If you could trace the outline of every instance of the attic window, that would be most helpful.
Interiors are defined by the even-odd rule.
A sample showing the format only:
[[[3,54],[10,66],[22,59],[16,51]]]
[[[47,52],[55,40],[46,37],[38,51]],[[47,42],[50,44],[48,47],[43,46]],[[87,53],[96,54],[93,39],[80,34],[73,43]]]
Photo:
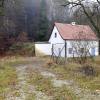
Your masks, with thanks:
[[[55,33],[55,39],[57,37],[57,33]]]

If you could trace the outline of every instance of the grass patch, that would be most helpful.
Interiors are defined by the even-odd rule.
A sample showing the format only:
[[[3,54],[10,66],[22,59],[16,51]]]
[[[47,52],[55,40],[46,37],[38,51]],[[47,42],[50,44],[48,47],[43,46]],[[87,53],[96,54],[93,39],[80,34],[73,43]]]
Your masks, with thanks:
[[[21,64],[22,62],[22,64],[26,63],[30,63],[30,61],[32,61],[31,59],[29,62],[29,57],[28,59],[21,57],[16,57],[18,56],[14,57],[8,57],[0,58],[0,100],[4,100],[7,94],[11,92],[12,92],[13,95],[19,96],[19,94],[15,88],[15,86],[16,86],[18,82],[17,77],[16,70],[14,66],[14,65]]]
[[[63,65],[60,65],[54,64],[54,67],[53,65],[48,67],[49,70],[56,74],[58,79],[66,80],[67,79],[71,79],[75,73],[76,75],[77,73],[77,71],[80,66],[80,65],[74,63],[70,63],[66,65],[68,66],[64,67]],[[46,65],[46,67],[47,67],[47,66]]]
[[[7,51],[7,55],[15,55],[28,56],[34,56],[35,54],[34,43],[32,42],[33,43],[29,42],[18,42],[14,44],[10,47],[8,53]]]
[[[82,88],[86,88],[87,90],[87,88],[91,90],[92,91],[100,90],[100,76],[96,77],[91,77],[93,76],[89,77],[88,75],[88,77],[81,75],[79,76],[78,76],[76,80],[80,85]]]
[[[96,75],[94,76],[88,76],[84,75],[81,71],[80,73],[80,68],[81,68],[80,64],[72,62],[67,63],[66,67],[65,67],[62,65],[53,64],[52,61],[50,63],[46,62],[48,63],[44,66],[47,68],[58,76],[58,79],[67,80],[65,79],[73,80],[78,84],[79,84],[80,87],[87,89],[87,88],[91,90],[92,91],[100,90],[100,65],[99,67],[100,63],[100,57],[95,57],[94,60],[94,62],[91,62],[93,66],[94,70],[95,68]]]
[[[70,91],[68,90],[66,86],[65,86],[61,88],[57,88],[53,87],[52,82],[51,84],[51,79],[53,78],[45,78],[36,71],[32,69],[28,68],[30,69],[27,70],[29,74],[29,83],[33,85],[33,83],[36,87],[36,90],[39,91],[43,92],[44,93],[49,96],[52,96],[53,98],[53,100],[62,100],[60,99],[69,100],[76,100],[76,98],[74,94]]]
[[[11,92],[8,90],[12,90],[12,89],[17,83],[17,78],[16,71],[14,67],[10,67],[12,66],[10,65],[12,62],[12,60],[11,59],[3,58],[1,59],[0,60],[0,92],[1,96],[0,94],[1,98],[4,98],[5,98],[6,92]],[[1,100],[3,99],[0,99]]]
[[[27,95],[25,100],[35,100],[36,95],[34,94],[31,94]]]

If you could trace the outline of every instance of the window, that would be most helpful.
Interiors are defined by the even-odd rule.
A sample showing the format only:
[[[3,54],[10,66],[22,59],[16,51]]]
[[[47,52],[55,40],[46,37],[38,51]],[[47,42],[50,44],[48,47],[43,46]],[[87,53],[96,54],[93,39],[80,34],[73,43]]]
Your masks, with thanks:
[[[79,53],[83,54],[85,50],[83,49],[85,48],[80,48],[79,51]]]
[[[84,48],[81,48],[81,53],[84,53]]]
[[[96,52],[95,48],[91,48],[91,52],[92,56],[95,56],[95,50]]]
[[[57,33],[55,33],[55,39],[57,37]]]
[[[73,49],[71,48],[69,48],[69,54],[72,54],[73,53]]]

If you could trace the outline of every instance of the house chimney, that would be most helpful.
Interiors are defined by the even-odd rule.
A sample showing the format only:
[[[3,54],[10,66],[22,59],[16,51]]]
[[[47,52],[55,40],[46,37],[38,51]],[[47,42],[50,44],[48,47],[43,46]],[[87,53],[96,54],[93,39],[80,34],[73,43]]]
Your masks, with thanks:
[[[76,25],[76,22],[71,22],[71,23],[73,26]]]

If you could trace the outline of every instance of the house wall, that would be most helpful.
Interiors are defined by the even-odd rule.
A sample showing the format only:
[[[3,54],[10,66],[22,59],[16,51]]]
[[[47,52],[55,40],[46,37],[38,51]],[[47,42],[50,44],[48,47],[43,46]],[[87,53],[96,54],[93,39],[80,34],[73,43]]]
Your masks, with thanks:
[[[44,43],[46,42],[42,43],[35,43],[35,52],[36,56],[41,56],[52,55],[52,44],[48,43]],[[65,57],[65,43],[55,43],[57,44],[53,44],[53,50],[55,51],[53,51],[56,57],[57,56],[58,56],[60,53],[62,57]],[[89,41],[90,45],[90,50],[89,51],[92,55],[92,48],[95,48],[95,56],[98,56],[99,54],[98,50],[99,52],[99,47],[98,49],[99,45],[98,41]],[[69,54],[69,48],[73,48],[72,43],[76,41],[67,40],[66,43],[67,41],[67,47],[66,48],[67,52],[66,50],[67,54],[67,57],[73,57],[73,53],[71,54]],[[78,55],[76,54],[74,54],[74,57],[78,57]],[[85,42],[87,41],[82,41]],[[61,50],[61,54],[60,52]]]
[[[92,56],[92,48],[96,49],[95,50],[95,56],[98,56],[99,55],[98,48],[99,50],[98,46],[99,47],[98,41],[82,41],[84,44],[84,42],[88,42],[88,47],[90,48],[89,51]],[[73,42],[75,43],[75,41],[71,41],[69,41],[71,40],[67,41],[67,56],[69,57],[73,57],[73,55],[74,54],[69,54],[69,48],[70,48],[74,47],[72,45]],[[79,55],[75,54],[74,55],[76,57]]]
[[[51,55],[51,51],[52,45],[48,43],[43,42],[45,43],[40,42],[42,43],[35,43],[35,55],[38,56],[44,56]]]
[[[52,32],[51,36],[49,40],[49,43],[53,44],[60,43],[64,43],[64,41],[59,33],[59,32],[55,26]],[[55,39],[55,32],[57,36]]]
[[[61,49],[62,51],[61,52],[61,56],[64,57],[65,57],[65,43],[59,43],[54,45],[53,44],[54,52],[55,56],[58,56],[60,52]],[[83,46],[85,42],[86,44],[88,42],[88,46],[86,47],[89,47],[89,51],[92,56],[92,48],[96,49],[95,50],[95,54],[93,55],[97,56],[99,54],[98,51],[98,41],[80,41],[83,43]],[[66,51],[67,49],[66,54],[67,52],[67,57],[74,57],[72,56],[76,57],[80,56],[76,53],[73,54],[72,52],[70,55],[69,50],[69,48],[73,48],[72,43],[75,43],[75,39],[74,41],[68,40],[66,42],[67,44]]]

